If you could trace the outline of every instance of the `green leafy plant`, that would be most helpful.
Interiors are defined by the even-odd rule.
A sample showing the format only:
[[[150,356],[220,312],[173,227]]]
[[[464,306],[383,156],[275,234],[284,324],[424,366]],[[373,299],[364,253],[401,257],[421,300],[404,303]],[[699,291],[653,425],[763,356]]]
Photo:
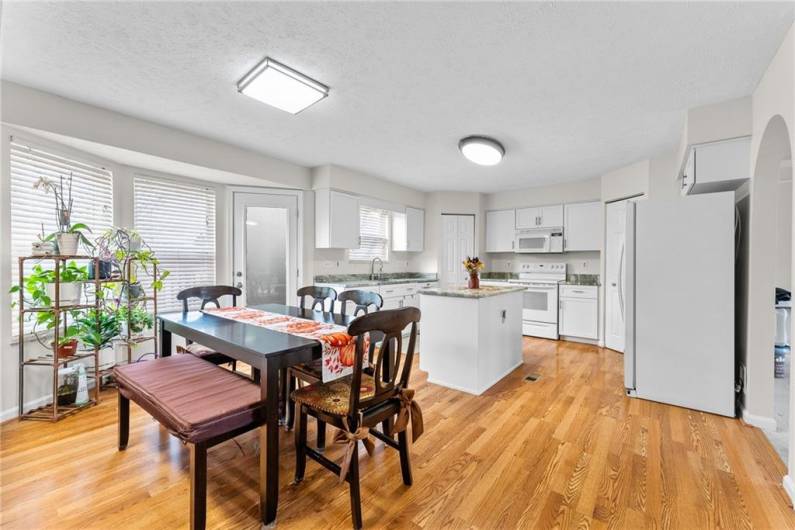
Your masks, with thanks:
[[[122,279],[132,283],[138,283],[137,270],[140,266],[152,278],[151,287],[157,291],[162,289],[164,280],[170,275],[169,271],[159,268],[160,263],[154,252],[145,242],[137,231],[125,228],[115,227],[104,232],[96,241],[96,255],[104,261],[109,261],[113,263],[113,267]],[[159,274],[154,275],[154,269],[157,265]]]
[[[155,323],[152,314],[141,306],[133,306],[129,312],[127,307],[123,306],[119,308],[117,313],[119,321],[127,324],[130,333],[140,333],[147,329],[151,329]]]
[[[118,316],[115,312],[100,309],[99,311],[95,310],[88,311],[77,317],[76,321],[78,332],[78,337],[83,344],[91,348],[101,349],[110,344],[113,338],[117,336],[120,332],[120,324]]]
[[[46,269],[38,264],[33,267],[32,273],[23,278],[24,302],[27,307],[46,309],[52,307],[53,303],[47,287],[55,282],[55,269]],[[45,310],[25,313],[24,319],[34,322],[34,334],[39,338],[37,332],[51,330],[57,325],[54,312]],[[72,261],[63,264],[60,270],[60,279],[62,283],[78,282],[87,280],[87,267],[78,265]],[[61,345],[75,339],[78,333],[78,328],[74,325],[67,325],[66,329],[61,331],[58,343]],[[63,318],[70,318],[73,322],[79,314],[76,310],[61,314]],[[19,293],[20,285],[13,285],[8,292],[13,293]],[[12,307],[16,307],[17,301],[12,301]]]

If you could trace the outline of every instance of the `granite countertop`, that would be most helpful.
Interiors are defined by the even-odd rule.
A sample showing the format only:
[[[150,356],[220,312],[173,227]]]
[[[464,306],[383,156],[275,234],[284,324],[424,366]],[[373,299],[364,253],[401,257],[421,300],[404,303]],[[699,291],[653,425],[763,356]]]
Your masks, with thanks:
[[[438,281],[437,274],[410,273],[384,273],[380,279],[371,280],[368,274],[352,274],[324,275],[314,276],[314,284],[343,284],[347,287],[355,287],[384,285],[414,283],[434,282]]]
[[[432,288],[420,290],[418,294],[428,295],[465,298],[476,299],[500,295],[515,292],[525,291],[525,287],[520,286],[512,287],[483,286],[478,289],[470,289],[466,287],[456,287],[453,286],[444,288]]]

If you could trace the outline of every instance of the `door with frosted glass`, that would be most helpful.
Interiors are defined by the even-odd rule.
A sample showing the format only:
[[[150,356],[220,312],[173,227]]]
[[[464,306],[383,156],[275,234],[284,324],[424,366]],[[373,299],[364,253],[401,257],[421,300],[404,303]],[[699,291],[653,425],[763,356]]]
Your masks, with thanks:
[[[240,305],[252,306],[271,303],[290,304],[294,301],[299,273],[297,246],[298,196],[293,194],[236,192],[233,195],[234,210],[233,237],[234,245],[233,284],[243,290]]]

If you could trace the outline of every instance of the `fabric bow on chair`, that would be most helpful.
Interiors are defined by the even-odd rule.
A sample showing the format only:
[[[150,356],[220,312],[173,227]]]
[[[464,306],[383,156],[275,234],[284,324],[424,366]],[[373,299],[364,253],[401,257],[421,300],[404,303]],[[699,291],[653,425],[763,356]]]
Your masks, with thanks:
[[[334,443],[341,444],[346,444],[346,450],[340,465],[339,483],[343,483],[348,473],[353,455],[354,450],[358,441],[362,441],[365,448],[369,456],[372,456],[374,449],[374,443],[369,437],[369,430],[362,426],[361,417],[358,423],[359,426],[355,432],[351,432],[347,419],[343,417],[342,421],[345,427],[345,430],[338,429],[335,434],[334,439]]]
[[[391,435],[404,431],[407,427],[410,419],[412,428],[412,444],[420,437],[424,430],[424,424],[421,410],[418,403],[413,399],[415,392],[413,389],[400,389],[399,394],[401,403],[401,407],[397,418],[391,430]]]

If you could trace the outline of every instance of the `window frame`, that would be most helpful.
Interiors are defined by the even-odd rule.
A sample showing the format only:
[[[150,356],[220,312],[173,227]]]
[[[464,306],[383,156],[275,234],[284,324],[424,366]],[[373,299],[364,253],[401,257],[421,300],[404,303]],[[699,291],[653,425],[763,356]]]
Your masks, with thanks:
[[[74,160],[87,165],[95,165],[109,172],[111,176],[111,226],[118,226],[121,212],[120,204],[121,194],[119,187],[120,181],[121,166],[114,162],[70,146],[55,142],[48,139],[27,133],[12,126],[3,125],[2,129],[3,133],[2,146],[4,158],[3,162],[7,179],[3,182],[7,187],[6,194],[3,200],[7,200],[7,217],[3,220],[8,222],[9,233],[11,233],[12,214],[11,189],[12,180],[11,171],[11,161],[12,143],[25,144],[32,148],[41,150],[56,156]],[[7,344],[16,346],[21,341],[28,342],[37,340],[37,335],[31,331],[26,332],[21,337],[17,331],[17,320],[18,308],[12,308],[8,305],[10,318],[3,317],[3,326],[7,326],[8,337]],[[10,236],[7,243],[9,274],[4,274],[9,280],[9,288],[18,284],[18,271],[16,262],[12,263],[13,253],[13,247]],[[38,337],[48,337],[54,334],[50,332],[38,332]],[[96,231],[88,236],[98,236],[100,232]]]
[[[353,249],[347,249],[346,254],[347,262],[353,264],[371,263],[377,257],[384,263],[389,263],[392,252],[391,246],[392,242],[393,216],[394,211],[380,206],[374,206],[367,204],[360,204],[359,209],[360,221],[359,238],[360,242],[362,238],[362,226],[361,217],[363,209],[377,210],[386,213],[386,235],[384,248],[385,256],[373,256],[367,259],[352,257],[351,252],[361,248]]]
[[[226,203],[219,199],[219,184],[211,181],[165,174],[140,168],[131,168],[130,179],[130,200],[129,204],[130,212],[129,225],[138,232],[135,216],[135,182],[137,178],[149,179],[162,183],[172,183],[176,185],[200,187],[211,191],[213,203],[213,224],[211,232],[213,241],[213,252],[212,256],[213,272],[210,284],[214,285],[218,284],[219,273],[224,269],[220,261],[223,253],[219,241],[219,227],[222,223],[219,216],[227,210]],[[166,299],[162,297],[162,291],[158,291],[158,311],[169,307],[164,303]],[[172,275],[164,281],[165,286],[176,278]],[[158,253],[157,249],[153,249],[157,258],[162,261],[162,257]],[[146,236],[142,234],[144,241],[148,243]],[[173,273],[166,265],[164,268]]]

